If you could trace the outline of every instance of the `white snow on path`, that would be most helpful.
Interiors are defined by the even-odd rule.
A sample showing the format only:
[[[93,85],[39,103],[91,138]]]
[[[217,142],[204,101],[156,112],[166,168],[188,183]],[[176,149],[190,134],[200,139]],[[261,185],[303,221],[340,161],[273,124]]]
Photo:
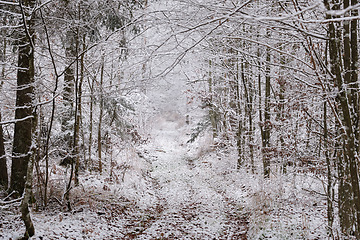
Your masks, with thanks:
[[[158,181],[158,189],[156,189],[159,199],[162,199],[162,203],[164,209],[160,216],[150,227],[143,232],[139,239],[154,239],[160,236],[166,239],[224,239],[220,236],[226,236],[225,239],[246,239],[246,219],[242,214],[241,207],[231,203],[224,193],[226,187],[222,184],[227,184],[222,177],[214,175],[214,171],[202,157],[203,152],[211,151],[211,141],[207,140],[205,135],[202,142],[197,145],[187,143],[190,137],[191,127],[185,123],[186,115],[176,110],[170,110],[171,106],[178,105],[179,98],[168,98],[164,107],[160,112],[153,120],[153,128],[151,134],[151,143],[147,145],[148,157],[152,164],[151,176]],[[237,225],[237,231],[228,225]],[[230,238],[233,234],[237,238]]]

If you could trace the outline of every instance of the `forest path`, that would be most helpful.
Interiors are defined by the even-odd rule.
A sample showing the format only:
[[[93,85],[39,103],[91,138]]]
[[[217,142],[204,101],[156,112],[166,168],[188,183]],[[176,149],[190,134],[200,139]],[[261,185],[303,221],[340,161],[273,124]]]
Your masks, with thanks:
[[[148,228],[139,235],[139,239],[157,239],[161,238],[168,239],[246,239],[247,225],[247,216],[243,215],[237,204],[226,197],[222,189],[222,184],[214,179],[209,165],[199,157],[199,150],[195,154],[186,142],[189,138],[190,127],[185,122],[185,116],[175,111],[163,111],[154,120],[154,125],[152,133],[152,140],[148,147],[149,158],[152,164],[152,176],[157,182],[158,188],[156,191],[162,206],[162,211]]]

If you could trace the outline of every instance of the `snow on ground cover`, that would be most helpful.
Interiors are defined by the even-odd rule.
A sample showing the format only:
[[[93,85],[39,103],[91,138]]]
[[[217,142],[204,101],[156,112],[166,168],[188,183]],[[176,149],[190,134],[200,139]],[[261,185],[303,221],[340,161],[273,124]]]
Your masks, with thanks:
[[[207,239],[218,238],[225,234],[228,216],[227,215],[229,211],[233,211],[233,215],[242,214],[235,209],[231,209],[230,205],[225,198],[220,186],[224,184],[223,178],[217,179],[216,172],[212,169],[208,167],[206,163],[201,161],[199,154],[206,148],[210,151],[212,146],[208,143],[207,147],[202,145],[197,146],[185,144],[189,138],[191,127],[185,124],[185,116],[175,111],[164,111],[157,116],[155,120],[156,124],[153,129],[152,138],[153,141],[148,145],[150,156],[153,162],[152,176],[158,181],[160,188],[157,192],[163,200],[166,207],[157,221],[154,222],[151,227],[147,229],[141,239],[154,239],[160,235],[166,239]],[[213,181],[218,181],[217,184]]]
[[[92,174],[81,176],[81,186],[73,189],[71,196],[73,200],[73,212],[65,212],[54,203],[53,210],[48,209],[42,212],[33,212],[33,218],[37,232],[34,239],[129,239],[136,237],[140,239],[158,239],[162,237],[176,239],[208,239],[228,234],[228,212],[238,210],[229,208],[230,204],[226,200],[221,189],[221,182],[215,183],[219,181],[209,167],[204,162],[198,167],[198,153],[189,150],[188,146],[184,143],[188,138],[189,127],[185,125],[183,115],[165,112],[157,121],[157,127],[153,129],[152,141],[142,150],[148,150],[144,160],[132,151],[123,154],[138,168],[132,167],[126,172],[122,181],[116,182],[108,182],[105,177]],[[17,216],[10,220],[12,224],[16,223],[17,227],[12,229],[5,229],[0,235],[5,239],[14,238],[22,233],[24,227],[20,220],[19,215],[13,215]],[[149,166],[148,161],[152,162],[151,169],[151,177],[147,177],[142,174]],[[153,183],[151,179],[157,180]],[[119,171],[115,172],[120,175]]]
[[[327,235],[326,229],[327,225],[326,216],[326,199],[321,193],[323,192],[321,179],[312,174],[300,174],[295,172],[285,176],[281,176],[277,178],[273,177],[270,182],[260,180],[257,186],[252,186],[253,193],[249,207],[251,212],[249,236],[250,239],[324,239]]]

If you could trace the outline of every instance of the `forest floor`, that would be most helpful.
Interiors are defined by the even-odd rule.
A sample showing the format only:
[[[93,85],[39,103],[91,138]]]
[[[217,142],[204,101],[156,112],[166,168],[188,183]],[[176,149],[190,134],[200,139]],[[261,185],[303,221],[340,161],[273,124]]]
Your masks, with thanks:
[[[239,202],[226,193],[224,185],[233,185],[226,181],[227,170],[223,167],[215,169],[209,161],[204,158],[213,150],[209,143],[203,142],[196,147],[187,145],[191,129],[185,124],[185,117],[174,111],[161,113],[155,120],[157,125],[153,129],[149,143],[137,150],[137,154],[129,157],[139,156],[137,166],[140,170],[144,183],[143,188],[135,185],[132,189],[136,191],[137,198],[127,198],[121,195],[131,195],[131,188],[127,188],[125,194],[121,194],[120,188],[124,188],[123,184],[129,184],[130,178],[134,178],[131,173],[125,172],[123,165],[114,170],[113,174],[118,176],[118,181],[108,181],[100,176],[92,175],[83,176],[81,186],[73,189],[72,198],[73,209],[69,212],[60,204],[60,200],[54,196],[46,209],[39,211],[32,210],[32,215],[36,231],[35,239],[247,239],[248,223],[248,214],[245,210],[243,203]],[[16,208],[16,204],[2,208],[0,215],[0,239],[15,239],[20,236],[25,229]],[[242,200],[246,199],[246,192],[241,189],[234,192],[243,196]],[[140,163],[141,159],[149,164]],[[144,172],[144,166],[149,167]],[[224,171],[221,175],[218,171]]]
[[[253,176],[244,170],[237,170],[233,158],[220,158],[212,145],[211,137],[204,135],[193,143],[187,143],[190,137],[191,127],[185,123],[185,117],[177,112],[165,110],[154,117],[154,125],[148,143],[128,151],[125,155],[129,161],[125,164],[119,160],[113,170],[113,178],[92,173],[84,174],[81,179],[82,184],[72,190],[72,211],[67,211],[60,201],[61,193],[55,194],[62,189],[54,186],[53,196],[47,208],[36,211],[35,205],[31,214],[37,231],[33,239],[240,239],[323,239],[326,235],[324,223],[326,208],[323,200],[315,192],[319,185],[315,181],[303,176],[283,180],[281,188],[278,180],[264,188],[266,183],[259,181],[259,177]],[[16,205],[1,206],[0,217],[0,239],[16,239],[23,234],[24,228]],[[298,190],[305,186],[314,192]]]
[[[212,169],[212,163],[205,159],[206,154],[214,150],[213,149],[210,142],[202,142],[198,147],[187,144],[191,130],[185,123],[185,117],[174,111],[168,111],[162,114],[156,120],[156,127],[153,131],[152,135],[153,142],[147,146],[149,152],[148,157],[152,163],[152,177],[157,180],[158,187],[157,194],[163,208],[161,213],[147,229],[142,233],[149,239],[155,239],[159,238],[159,234],[166,239],[247,239],[246,235],[248,228],[248,215],[244,210],[244,205],[229,196],[225,193],[223,184],[228,184],[222,174],[215,173]],[[244,201],[246,192],[236,191],[240,194],[244,194]]]

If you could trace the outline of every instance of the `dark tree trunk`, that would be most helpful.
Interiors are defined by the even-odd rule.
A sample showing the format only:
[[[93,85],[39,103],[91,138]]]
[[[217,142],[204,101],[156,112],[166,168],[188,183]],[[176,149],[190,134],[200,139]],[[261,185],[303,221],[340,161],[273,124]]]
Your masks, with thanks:
[[[89,153],[88,158],[85,162],[86,167],[88,167],[90,164],[90,171],[93,167],[92,154],[93,134],[93,113],[94,95],[94,91],[95,79],[96,78],[92,77],[91,84],[89,80],[90,96],[90,101],[89,126],[89,136],[88,155]]]
[[[359,104],[359,97],[358,72],[358,46],[357,19],[351,21],[350,33],[351,59],[351,80],[349,86],[351,90],[350,99],[350,103],[352,115],[351,128],[352,126],[354,130],[353,135],[350,136],[354,138],[354,145],[351,149],[354,155],[350,162],[351,179],[352,183],[352,188],[354,196],[355,213],[356,225],[356,236],[359,240],[360,236],[360,197],[359,174],[359,165],[358,167],[359,155],[359,111],[360,113]],[[352,16],[358,16],[358,10],[353,10],[351,13]],[[351,0],[351,5],[353,6],[359,3],[357,0]]]
[[[218,137],[217,136],[217,122],[216,111],[214,107],[213,100],[213,85],[212,66],[212,60],[209,60],[209,76],[208,80],[209,92],[209,115],[212,129],[213,137],[214,138]]]
[[[3,132],[2,125],[0,125],[0,186],[1,186],[5,189],[7,189],[8,185],[8,174],[7,169],[6,156],[4,144]],[[2,118],[1,117],[1,111],[0,114],[0,122]]]
[[[265,87],[265,94],[264,115],[264,121],[262,124],[264,125],[263,129],[264,129],[262,137],[262,145],[263,157],[264,175],[265,179],[270,177],[270,158],[269,154],[270,140],[270,91],[271,87],[270,82],[271,78],[270,77],[270,56],[269,49],[267,49],[266,58],[266,66]]]
[[[32,190],[33,174],[34,161],[35,161],[34,157],[30,157],[30,159],[28,163],[27,173],[24,191],[23,198],[20,205],[21,217],[24,223],[26,228],[25,232],[24,237],[23,239],[27,239],[35,234],[35,229],[31,218],[29,209],[29,205],[31,201]]]
[[[328,230],[328,235],[331,239],[333,237],[333,233],[332,228],[334,220],[334,209],[333,205],[334,201],[334,187],[332,173],[333,175],[332,170],[333,170],[329,155],[328,142],[328,137],[327,116],[327,104],[328,103],[324,102],[323,115],[323,122],[324,128],[323,132],[324,144],[324,151],[326,160],[327,170],[327,208]]]
[[[77,100],[76,109],[76,123],[74,131],[74,142],[76,159],[75,164],[75,185],[77,186],[79,183],[79,178],[80,158],[80,149],[79,145],[80,133],[82,114],[82,87],[84,76],[84,54],[82,54],[80,60],[80,76],[79,83],[77,87],[77,92],[76,96]],[[83,47],[83,52],[85,49],[85,37],[84,35],[82,41]]]
[[[103,91],[103,86],[104,68],[104,58],[102,63],[100,77],[100,107],[99,119],[98,126],[97,144],[98,148],[98,168],[100,173],[102,173],[102,140],[101,142],[102,136],[102,128],[103,110],[104,106]]]
[[[241,72],[241,77],[242,81],[245,81],[245,75],[244,70],[243,63],[241,63],[241,70],[239,69],[239,65],[240,65],[238,58],[236,61],[236,72],[234,80],[234,85],[233,87],[235,91],[236,111],[237,116],[238,120],[238,126],[236,138],[237,143],[238,157],[237,168],[240,169],[244,162],[244,158],[243,129],[243,122],[241,114],[242,113],[241,104],[241,90],[239,81],[240,81],[239,71],[242,71]]]
[[[25,21],[26,25],[21,33],[19,33],[18,56],[17,86],[16,97],[16,102],[15,119],[17,120],[15,124],[12,157],[11,177],[10,186],[10,191],[16,191],[20,195],[23,193],[28,164],[30,156],[30,150],[32,139],[33,104],[34,86],[33,88],[34,78],[34,51],[32,43],[34,32],[32,28],[33,23],[33,19],[29,21]],[[28,0],[22,2],[25,6],[29,7],[33,6],[35,1]],[[25,19],[28,16],[24,16]]]
[[[355,230],[355,237],[360,238],[360,200],[358,158],[359,145],[358,140],[359,133],[358,124],[359,119],[358,98],[359,88],[357,82],[358,49],[357,34],[357,20],[344,20],[343,25],[343,38],[341,38],[341,27],[332,22],[329,23],[329,49],[331,69],[334,77],[334,82],[338,89],[338,95],[337,99],[340,106],[342,117],[341,115],[340,131],[343,143],[343,156],[338,160],[339,182],[339,208],[340,222],[342,233],[347,236],[352,234],[352,230]],[[344,0],[343,7],[346,8],[350,6],[349,0]],[[334,4],[332,10],[338,10],[341,6],[338,4]],[[330,11],[330,5],[328,1],[324,0],[325,5]],[[351,16],[358,16],[357,11],[351,11]],[[341,60],[340,49],[343,49],[343,63]],[[352,0],[351,5],[357,4],[357,0]],[[343,48],[339,47],[342,39]],[[343,68],[345,72],[342,76],[341,69]],[[331,16],[326,17],[331,19]]]

